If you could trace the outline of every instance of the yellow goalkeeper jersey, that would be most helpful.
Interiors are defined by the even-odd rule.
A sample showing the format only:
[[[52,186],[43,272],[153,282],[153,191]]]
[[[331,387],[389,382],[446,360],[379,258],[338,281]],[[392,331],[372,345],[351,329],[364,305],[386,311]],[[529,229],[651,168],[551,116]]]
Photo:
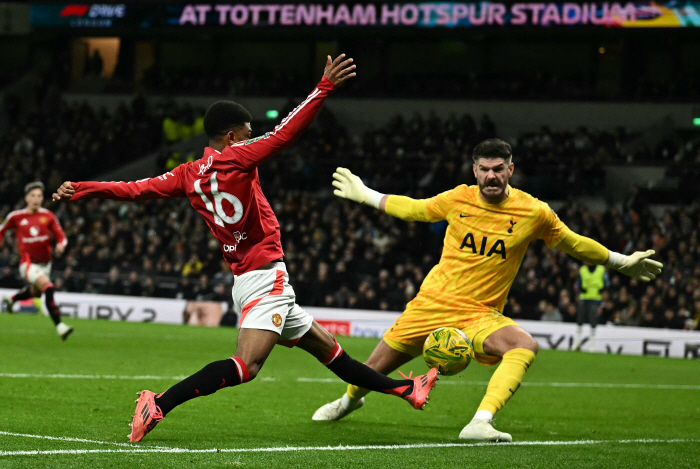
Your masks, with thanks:
[[[409,220],[432,222],[447,220],[449,224],[445,235],[443,251],[439,262],[426,277],[416,298],[406,308],[411,310],[412,304],[422,310],[428,309],[443,312],[457,311],[457,314],[502,311],[509,291],[521,264],[529,244],[534,240],[543,239],[549,248],[556,246],[569,231],[567,227],[547,204],[522,191],[509,187],[509,197],[500,204],[487,204],[480,199],[478,186],[462,185],[429,199],[415,200],[397,196],[389,196],[386,208],[388,214]]]

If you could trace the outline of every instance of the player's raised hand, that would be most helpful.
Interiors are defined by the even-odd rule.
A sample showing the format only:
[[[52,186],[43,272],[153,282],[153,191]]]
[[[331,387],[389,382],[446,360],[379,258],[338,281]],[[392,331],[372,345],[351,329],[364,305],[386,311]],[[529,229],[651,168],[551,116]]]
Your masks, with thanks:
[[[57,192],[52,195],[52,201],[70,201],[75,191],[70,181],[66,181],[58,188]]]
[[[333,175],[334,180],[331,184],[335,187],[334,194],[339,197],[366,204],[376,208],[379,208],[382,199],[384,195],[365,186],[361,179],[349,170],[349,169],[338,167]]]
[[[353,59],[351,58],[345,60],[345,54],[341,54],[333,60],[331,60],[331,55],[327,56],[327,63],[324,70],[324,76],[331,81],[334,85],[338,86],[350,78],[356,76],[356,73],[352,71],[357,67],[353,64]]]
[[[367,198],[367,188],[358,176],[354,175],[349,169],[338,167],[333,175],[334,180],[332,184],[335,188],[334,193],[336,196],[354,201],[360,203],[364,203]]]
[[[618,271],[630,277],[646,282],[649,282],[662,272],[663,264],[659,262],[648,258],[656,253],[654,250],[648,250],[644,252],[638,251],[629,256],[626,256],[625,263],[621,266],[617,268]]]

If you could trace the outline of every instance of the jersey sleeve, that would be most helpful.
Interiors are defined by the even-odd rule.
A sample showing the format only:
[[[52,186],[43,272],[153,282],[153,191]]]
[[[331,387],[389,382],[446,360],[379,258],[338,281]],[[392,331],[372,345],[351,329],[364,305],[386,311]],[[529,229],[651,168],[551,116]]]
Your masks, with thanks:
[[[321,81],[307,98],[276,126],[274,130],[263,135],[225,148],[222,153],[223,157],[241,170],[250,171],[269,158],[279,152],[292,145],[296,140],[308,127],[312,122],[326,98],[337,88],[331,81],[324,77]]]
[[[183,164],[170,171],[157,177],[127,182],[81,182],[71,183],[76,191],[70,200],[74,201],[89,198],[107,199],[125,201],[137,201],[170,198],[186,197],[186,193],[184,189]]]
[[[408,221],[412,221],[435,222],[445,220],[449,211],[453,205],[452,196],[456,188],[442,193],[434,197],[427,199],[413,199],[405,196],[391,195],[387,198],[385,209],[387,214]]]
[[[50,227],[50,229],[55,239],[57,244],[65,246],[67,245],[67,238],[63,230],[57,217],[52,212],[52,221]]]
[[[563,237],[556,246],[556,248],[570,255],[575,258],[594,265],[604,265],[607,261],[609,257],[609,250],[595,240],[579,235],[567,228],[565,228]]]
[[[445,220],[449,212],[454,206],[454,196],[458,190],[463,190],[463,185],[456,188],[446,191],[426,200],[426,208],[432,219],[431,221],[436,221]]]
[[[536,210],[538,210],[540,227],[537,238],[544,240],[548,248],[556,247],[562,240],[570,230],[568,228],[559,218],[553,210],[545,202],[537,201],[537,206]]]
[[[4,239],[4,237],[7,231],[15,228],[14,213],[11,212],[8,216],[0,226],[0,245],[1,245]]]

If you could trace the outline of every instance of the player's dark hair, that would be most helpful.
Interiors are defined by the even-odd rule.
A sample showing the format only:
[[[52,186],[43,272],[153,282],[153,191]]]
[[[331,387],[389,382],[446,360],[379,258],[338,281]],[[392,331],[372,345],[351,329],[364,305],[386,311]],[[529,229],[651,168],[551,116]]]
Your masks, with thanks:
[[[485,140],[480,143],[474,148],[472,156],[473,160],[475,163],[481,158],[490,158],[492,159],[501,158],[508,162],[512,157],[512,148],[506,141],[494,138]]]
[[[252,120],[251,114],[241,105],[232,101],[217,101],[209,107],[204,117],[204,129],[208,138],[212,140],[222,136],[234,129],[243,126]]]

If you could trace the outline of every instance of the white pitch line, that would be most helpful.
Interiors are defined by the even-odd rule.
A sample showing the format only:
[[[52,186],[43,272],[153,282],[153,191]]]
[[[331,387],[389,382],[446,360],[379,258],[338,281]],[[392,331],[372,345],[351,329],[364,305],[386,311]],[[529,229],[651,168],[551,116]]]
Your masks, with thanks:
[[[526,382],[521,383],[521,386],[556,387],[611,388],[626,388],[649,389],[672,389],[695,390],[700,390],[700,385],[684,385],[662,384],[635,384],[613,383],[570,383],[548,382]],[[439,385],[487,386],[488,381],[472,381],[450,380],[441,379]],[[343,383],[343,381],[336,378],[297,378],[298,382],[321,383]]]
[[[528,441],[496,444],[492,442],[472,443],[435,443],[395,445],[330,446],[298,447],[289,446],[283,447],[235,448],[188,449],[184,448],[141,448],[119,449],[84,449],[62,450],[46,450],[0,451],[0,456],[62,455],[94,454],[99,453],[225,453],[262,453],[285,452],[320,451],[392,450],[446,448],[453,448],[486,447],[499,448],[517,446],[565,446],[615,444],[642,444],[665,443],[699,443],[700,439],[630,439],[626,440],[585,440],[563,441]]]
[[[123,375],[95,375],[73,374],[42,374],[20,373],[0,373],[0,377],[5,378],[26,378],[49,379],[85,379],[89,380],[104,379],[131,380],[181,380],[187,377],[186,375],[178,376],[164,376],[142,375],[131,376]]]
[[[186,375],[174,376],[142,375],[128,376],[130,375],[95,375],[73,374],[43,374],[21,373],[0,373],[0,378],[21,378],[44,379],[84,379],[88,380],[105,379],[128,380],[174,380],[178,381],[187,377]],[[279,379],[272,377],[261,377],[260,381],[276,381]]]
[[[592,388],[651,389],[684,390],[700,390],[700,385],[666,384],[587,383],[538,382],[526,382],[522,382],[522,386],[549,387]],[[186,375],[176,376],[138,375],[133,376],[123,375],[94,375],[72,374],[42,374],[20,373],[0,373],[0,378],[22,378],[45,379],[81,379],[92,380],[101,379],[124,380],[159,380],[178,381],[184,379]],[[448,380],[442,379],[439,385],[484,386],[488,385],[488,381],[476,381]],[[337,378],[309,378],[301,377],[296,379],[297,382],[312,383],[326,383],[335,384],[344,382]],[[273,377],[261,377],[258,381],[271,382],[286,380]]]
[[[10,436],[30,438],[51,440],[73,442],[77,442],[97,444],[111,445],[142,449],[141,447],[133,444],[127,443],[112,442],[69,437],[59,437],[40,435],[27,434],[10,432],[0,431],[0,436]],[[161,446],[149,446],[149,448],[171,449]]]

